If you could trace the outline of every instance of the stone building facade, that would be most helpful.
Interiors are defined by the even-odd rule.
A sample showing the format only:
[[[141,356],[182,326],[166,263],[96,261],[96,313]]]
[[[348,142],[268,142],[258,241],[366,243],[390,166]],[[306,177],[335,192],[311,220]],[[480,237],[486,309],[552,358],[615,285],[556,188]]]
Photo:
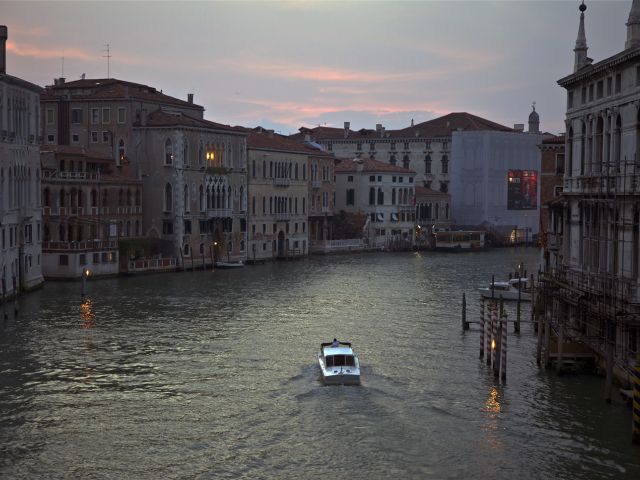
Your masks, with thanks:
[[[416,216],[415,207],[415,181],[416,173],[412,170],[378,161],[371,158],[360,157],[343,159],[335,168],[336,184],[336,199],[335,210],[366,215],[366,222],[363,228],[363,236],[368,247],[405,248],[413,245]]]
[[[132,158],[133,165],[139,170],[143,183],[143,232],[146,237],[165,239],[173,245],[178,265],[187,268],[202,267],[221,260],[246,260],[247,170],[246,134],[242,130],[201,119],[163,107],[144,115],[133,126],[135,142],[139,148]]]
[[[0,26],[0,302],[10,295],[39,286],[43,281],[41,251],[42,228],[41,223],[41,174],[39,150],[39,99],[41,88],[25,80],[6,74],[6,43],[8,32],[7,26]]]
[[[559,136],[549,136],[545,137],[539,147],[541,154],[540,187],[540,243],[543,249],[544,258],[547,264],[551,263],[557,266],[558,262],[558,239],[554,234],[549,234],[551,215],[551,211],[561,207],[564,201],[562,196],[565,161],[565,139],[563,134]],[[556,231],[558,226],[556,225],[550,229]]]
[[[567,92],[565,155],[563,201],[551,211],[549,232],[555,239],[558,251],[558,264],[549,266],[545,278],[546,291],[549,296],[547,314],[551,321],[552,335],[559,337],[558,345],[566,344],[569,338],[587,344],[608,374],[606,395],[611,396],[610,377],[615,374],[628,380],[640,346],[640,181],[638,166],[640,147],[640,0],[634,0],[627,21],[627,39],[623,50],[608,58],[595,63],[588,57],[584,21],[587,5],[581,4],[573,73],[557,81]]]
[[[320,126],[313,128],[301,127],[293,137],[302,140],[317,142],[327,151],[341,158],[371,158],[387,164],[413,170],[416,174],[415,178],[416,184],[445,193],[449,192],[451,179],[452,133],[456,131],[512,131],[512,129],[465,112],[456,112],[431,120],[397,130],[387,130],[379,123],[375,129],[363,129],[356,131],[350,130],[350,122],[344,122],[344,129]]]
[[[249,171],[248,177],[249,191],[249,244],[248,261],[258,261],[305,256],[309,254],[309,157],[324,158],[323,154],[292,139],[258,127],[248,131]]]
[[[308,215],[310,251],[325,252],[326,241],[332,240],[332,218],[334,213],[335,193],[335,167],[338,160],[332,155],[317,148],[317,153],[308,155],[309,181],[309,211]]]
[[[81,147],[46,145],[41,149],[43,222],[43,273],[46,278],[79,278],[87,268],[92,276],[117,275],[120,270],[118,239],[142,236],[142,182],[129,176],[128,165],[116,170],[112,156],[89,151]]]
[[[150,86],[116,79],[84,79],[68,82],[60,78],[41,95],[44,143],[87,148],[113,159],[116,172],[128,166],[133,177],[142,181],[142,236],[170,242],[172,255],[178,267],[193,267],[212,263],[214,258],[244,259],[246,254],[246,135],[237,129],[203,120],[204,107],[194,103],[192,93],[183,100],[166,95]]]

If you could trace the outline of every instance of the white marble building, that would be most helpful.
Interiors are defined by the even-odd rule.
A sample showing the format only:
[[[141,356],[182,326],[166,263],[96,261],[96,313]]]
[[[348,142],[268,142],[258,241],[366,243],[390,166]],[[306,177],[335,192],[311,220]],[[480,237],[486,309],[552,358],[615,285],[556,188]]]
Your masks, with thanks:
[[[42,216],[40,186],[41,177],[38,135],[39,129],[39,97],[41,88],[22,79],[6,74],[6,54],[7,26],[0,26],[0,283],[0,302],[3,297],[39,286],[43,281],[41,265],[41,220]]]

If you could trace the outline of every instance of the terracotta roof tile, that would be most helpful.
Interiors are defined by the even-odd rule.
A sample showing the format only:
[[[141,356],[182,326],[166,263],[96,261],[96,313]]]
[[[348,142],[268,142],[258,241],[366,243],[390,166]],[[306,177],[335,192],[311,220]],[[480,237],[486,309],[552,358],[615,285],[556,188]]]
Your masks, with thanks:
[[[94,99],[125,99],[132,98],[146,101],[191,108],[195,110],[203,110],[203,106],[195,104],[158,92],[155,88],[142,84],[115,79],[85,79],[73,81],[63,83],[65,84],[47,86],[41,97],[43,101],[56,100],[61,95],[64,90],[86,90],[91,89],[90,92],[75,94],[71,96],[71,100]]]
[[[383,138],[378,131],[371,129],[362,129],[357,131],[349,130],[348,140],[373,141],[386,138],[397,139],[450,137],[453,131],[461,129],[465,131],[513,131],[513,129],[466,112],[454,112],[438,118],[417,124],[413,126],[397,130],[385,130]],[[300,127],[300,133],[291,135],[295,138],[304,138],[305,133],[310,133],[315,140],[345,140],[344,129],[320,126],[313,128]]]
[[[289,137],[274,133],[270,131],[258,127],[254,129],[245,129],[249,135],[247,141],[249,149],[275,150],[279,151],[299,153],[308,155],[330,157],[334,155]]]
[[[235,127],[189,116],[183,113],[177,112],[168,112],[162,109],[158,109],[148,115],[146,123],[146,127],[190,127],[214,129],[219,130],[232,131],[241,134],[245,134],[245,129],[239,127]],[[139,122],[136,126],[140,126]]]
[[[46,144],[41,146],[40,149],[41,153],[51,153],[67,155],[82,156],[89,158],[105,160],[113,160],[111,156],[98,151],[92,150],[77,146],[57,145],[50,145]]]

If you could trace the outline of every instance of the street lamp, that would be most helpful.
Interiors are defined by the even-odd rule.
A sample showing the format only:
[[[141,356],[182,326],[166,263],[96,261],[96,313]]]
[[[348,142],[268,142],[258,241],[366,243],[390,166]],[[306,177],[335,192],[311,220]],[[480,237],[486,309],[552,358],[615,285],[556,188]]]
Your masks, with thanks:
[[[82,278],[82,290],[81,295],[85,297],[86,291],[86,282],[90,275],[91,275],[91,271],[88,267],[83,269]]]

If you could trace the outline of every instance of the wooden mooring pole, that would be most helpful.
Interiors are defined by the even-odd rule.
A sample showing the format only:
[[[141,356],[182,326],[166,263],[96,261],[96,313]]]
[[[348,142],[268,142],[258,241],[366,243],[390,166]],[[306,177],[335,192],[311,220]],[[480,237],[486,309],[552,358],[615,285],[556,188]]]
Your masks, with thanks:
[[[493,359],[493,373],[495,378],[498,378],[500,373],[501,353],[501,340],[503,329],[503,323],[500,318],[496,322],[497,328],[495,337],[496,339],[495,348],[492,350],[496,353]]]
[[[605,388],[604,397],[606,402],[609,403],[611,402],[611,397],[613,377],[614,345],[611,339],[607,339],[606,364],[606,369]]]
[[[496,311],[496,306],[495,301],[491,301],[489,307],[489,322],[487,322],[487,348],[486,363],[489,367],[492,363],[492,359],[494,355],[494,346],[495,338],[493,334],[495,321]]]
[[[466,320],[466,297],[464,292],[463,291],[462,300],[462,327],[463,331],[469,330],[469,324]]]
[[[481,295],[480,302],[480,348],[479,359],[483,359],[484,355],[485,331],[485,299]]]
[[[638,353],[636,359],[636,363],[634,371],[633,405],[632,426],[632,442],[635,444],[640,444],[640,353]]]
[[[508,332],[507,323],[507,317],[506,312],[502,318],[502,333],[500,346],[501,358],[501,378],[504,383],[506,381],[507,363],[507,336]]]
[[[532,273],[530,279],[531,277],[530,283],[531,287],[531,319],[534,323],[534,333],[538,333],[539,326],[537,317],[536,313],[536,293],[534,280],[534,276]]]

